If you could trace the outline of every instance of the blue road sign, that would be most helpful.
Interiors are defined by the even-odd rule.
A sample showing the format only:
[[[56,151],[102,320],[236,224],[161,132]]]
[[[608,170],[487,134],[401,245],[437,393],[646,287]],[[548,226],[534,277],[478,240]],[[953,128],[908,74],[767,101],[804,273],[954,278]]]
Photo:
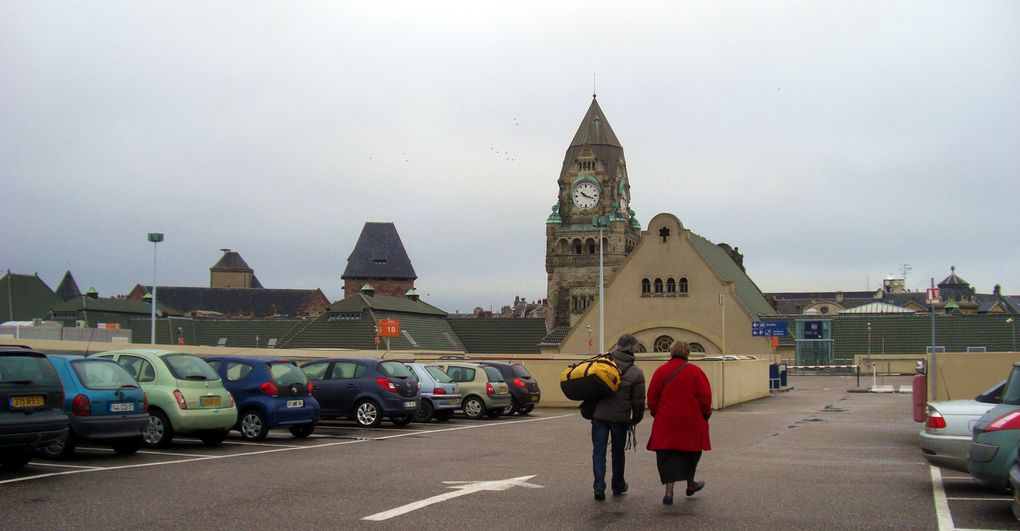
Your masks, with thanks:
[[[752,324],[752,336],[778,336],[783,337],[789,335],[788,325],[786,321],[754,321]]]

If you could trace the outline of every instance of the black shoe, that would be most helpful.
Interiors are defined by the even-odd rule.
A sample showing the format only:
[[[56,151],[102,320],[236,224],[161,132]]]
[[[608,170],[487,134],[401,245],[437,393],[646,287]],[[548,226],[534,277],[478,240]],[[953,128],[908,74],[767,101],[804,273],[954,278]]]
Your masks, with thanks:
[[[671,495],[665,495],[662,500],[663,505],[672,505],[673,503],[673,496]]]
[[[616,496],[624,494],[629,490],[629,484],[625,483],[622,489],[618,490],[613,489],[613,495]]]
[[[605,500],[605,490],[595,489],[594,492],[594,499],[598,501],[602,501]]]
[[[697,492],[704,488],[705,484],[703,481],[695,481],[693,487],[688,487],[686,490],[686,496],[692,496]]]

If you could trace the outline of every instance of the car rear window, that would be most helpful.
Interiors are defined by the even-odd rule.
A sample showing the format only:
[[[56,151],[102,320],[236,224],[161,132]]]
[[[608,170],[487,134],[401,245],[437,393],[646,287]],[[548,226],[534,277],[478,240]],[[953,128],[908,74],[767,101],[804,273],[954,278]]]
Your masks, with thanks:
[[[13,355],[0,355],[0,384],[9,384],[13,383],[20,384],[59,385],[59,379],[51,364],[45,357],[37,356]]]
[[[86,388],[97,390],[110,389],[114,390],[126,387],[138,387],[137,383],[125,369],[116,363],[89,359],[72,361],[71,366],[80,381]]]
[[[394,361],[385,361],[379,364],[379,368],[383,373],[390,377],[403,378],[407,378],[412,377],[410,370],[402,363]]]
[[[306,375],[297,365],[292,362],[271,362],[269,365],[271,376],[277,386],[289,386],[293,384],[307,385],[308,380]]]
[[[513,375],[517,377],[524,378],[531,378],[530,374],[524,366],[519,364],[511,365]]]
[[[452,378],[437,367],[429,366],[424,368],[437,382],[442,383],[453,383],[454,381]]]
[[[171,354],[161,357],[175,378],[185,380],[211,381],[220,379],[217,373],[203,360],[195,356],[186,354]]]
[[[482,367],[487,376],[490,382],[504,382],[505,380],[499,370],[493,367],[486,367]]]

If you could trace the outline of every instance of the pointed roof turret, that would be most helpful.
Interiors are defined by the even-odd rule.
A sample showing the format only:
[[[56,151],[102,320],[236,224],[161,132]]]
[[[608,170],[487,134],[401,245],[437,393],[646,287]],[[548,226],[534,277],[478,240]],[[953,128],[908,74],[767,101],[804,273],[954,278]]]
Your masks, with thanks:
[[[67,271],[58,286],[55,292],[63,301],[67,301],[79,297],[81,294],[80,290],[70,271]]]
[[[389,222],[366,222],[354,249],[348,258],[346,267],[342,275],[341,279],[404,279],[413,280],[417,278],[394,224]]]
[[[586,145],[605,145],[620,148],[622,147],[593,94],[593,99],[569,147],[574,147]]]

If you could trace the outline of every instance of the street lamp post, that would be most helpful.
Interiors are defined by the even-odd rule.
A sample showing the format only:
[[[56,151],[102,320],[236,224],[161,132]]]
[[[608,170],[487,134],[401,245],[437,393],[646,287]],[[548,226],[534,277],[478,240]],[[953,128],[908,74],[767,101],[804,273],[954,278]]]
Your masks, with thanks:
[[[604,312],[604,260],[603,237],[603,230],[608,224],[607,218],[603,216],[596,216],[593,220],[593,224],[599,228],[599,287],[598,291],[599,303],[599,352],[601,353],[605,347],[604,332],[605,327]]]
[[[1012,324],[1012,352],[1016,352],[1017,350],[1016,328],[1017,328],[1015,319],[1012,317],[1006,319],[1006,323]]]
[[[156,275],[157,253],[157,244],[163,241],[164,237],[163,233],[148,233],[148,241],[152,242],[154,246],[153,263],[153,274],[152,289],[151,312],[150,344],[155,344],[155,326],[157,300],[156,287]]]

